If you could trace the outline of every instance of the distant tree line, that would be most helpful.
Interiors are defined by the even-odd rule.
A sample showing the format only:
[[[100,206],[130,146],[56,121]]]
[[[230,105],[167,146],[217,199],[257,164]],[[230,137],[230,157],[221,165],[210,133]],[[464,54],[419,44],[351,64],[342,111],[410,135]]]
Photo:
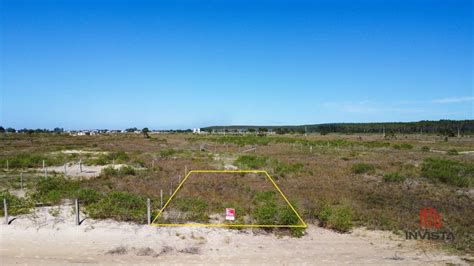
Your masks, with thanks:
[[[335,133],[343,133],[347,134],[360,133],[378,133],[382,134],[385,130],[386,135],[400,134],[419,133],[438,134],[448,136],[455,136],[458,132],[462,135],[467,134],[474,134],[474,120],[440,120],[438,121],[401,122],[371,123],[335,123],[293,126],[218,126],[203,128],[203,131],[211,132],[215,131],[220,132],[224,130],[227,132],[264,132],[271,131],[277,134],[291,134],[318,133],[322,134]]]
[[[9,127],[5,129],[4,127],[0,126],[0,133],[26,133],[30,134],[35,133],[63,133],[65,129],[61,128],[54,128],[53,130],[47,129],[25,129],[27,128],[17,130],[13,128]]]

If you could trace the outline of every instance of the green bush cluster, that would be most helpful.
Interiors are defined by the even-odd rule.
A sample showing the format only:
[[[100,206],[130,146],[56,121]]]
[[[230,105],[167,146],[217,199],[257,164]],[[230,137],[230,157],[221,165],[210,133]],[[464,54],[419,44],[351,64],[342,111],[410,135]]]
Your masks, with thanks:
[[[77,181],[67,180],[61,176],[52,176],[50,177],[40,177],[36,184],[36,190],[32,196],[34,200],[42,203],[49,204],[56,204],[60,203],[61,199],[66,198],[74,198],[74,192],[79,188],[79,184]]]
[[[144,197],[138,196],[134,194],[123,192],[111,192],[104,197],[98,201],[87,206],[85,210],[88,215],[92,218],[97,219],[104,219],[109,218],[114,219],[120,221],[130,221],[140,223],[144,223],[146,220],[146,200]]]
[[[79,199],[80,202],[85,205],[90,205],[90,204],[98,202],[103,196],[101,193],[93,189],[87,188],[79,188],[74,194],[77,199]]]
[[[421,171],[421,175],[427,178],[456,186],[463,187],[470,187],[474,186],[474,163],[470,162],[462,162],[437,158],[425,158],[422,164]]]
[[[160,156],[166,158],[166,157],[170,157],[177,153],[177,151],[175,149],[171,148],[167,148],[160,150]]]
[[[375,166],[371,165],[373,164],[361,163],[357,163],[352,166],[352,169],[353,173],[358,174],[367,173],[371,173],[375,172]]]
[[[208,211],[208,205],[204,199],[198,198],[178,198],[174,200],[173,205],[179,210],[186,213],[187,219],[198,222],[206,222],[209,220]]]
[[[273,191],[267,191],[263,192],[257,192],[254,196],[252,201],[253,205],[253,209],[251,215],[254,220],[259,224],[274,224],[295,225],[299,223],[299,219],[293,211],[288,205],[284,204],[284,206],[278,206],[277,194]]]
[[[0,193],[0,215],[4,216],[4,209],[3,200],[6,199],[8,206],[8,214],[11,215],[16,215],[29,213],[34,206],[35,206],[33,201],[31,199],[27,198],[20,198],[13,195],[7,191],[4,191]]]
[[[430,148],[426,146],[424,146],[420,149],[424,152],[429,152],[430,150]]]
[[[133,167],[127,166],[123,166],[118,169],[113,168],[115,167],[110,166],[102,169],[101,174],[102,177],[119,177],[130,176],[136,175],[136,171]]]
[[[414,147],[410,144],[406,143],[404,143],[400,144],[401,145],[397,144],[393,145],[394,150],[395,149],[402,150],[402,149],[404,150],[408,150],[413,148]]]
[[[8,159],[8,167],[12,169],[23,168],[30,168],[42,166],[42,164],[43,160],[47,160],[48,159],[44,156],[28,153],[21,153],[12,157],[0,159],[0,165],[2,165],[2,167],[6,167],[7,161]]]
[[[303,169],[304,165],[301,163],[292,163],[288,164],[277,160],[273,160],[271,163],[273,168],[274,168],[275,175],[284,177],[290,175],[295,174],[299,172]]]
[[[397,172],[393,172],[395,173],[388,173],[384,175],[383,179],[387,182],[402,182],[406,180],[406,177]]]
[[[267,157],[254,155],[242,155],[237,158],[235,162],[240,168],[245,169],[261,169],[265,166],[267,161]]]
[[[115,163],[124,163],[128,162],[130,158],[129,157],[127,153],[123,151],[114,151],[116,152],[105,153],[100,155],[96,157],[88,158],[84,160],[84,164],[89,165],[105,165]]]
[[[352,225],[353,214],[351,210],[348,206],[344,205],[339,205],[333,206],[326,204],[318,214],[318,218],[321,222],[323,226],[332,229],[342,232],[348,232],[352,228],[353,224]]]

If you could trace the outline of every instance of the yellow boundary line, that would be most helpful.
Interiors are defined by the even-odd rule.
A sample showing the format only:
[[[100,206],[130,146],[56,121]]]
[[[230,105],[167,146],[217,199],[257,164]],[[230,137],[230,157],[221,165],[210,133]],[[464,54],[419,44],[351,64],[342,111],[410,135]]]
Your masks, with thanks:
[[[151,224],[153,226],[176,227],[180,226],[197,227],[248,227],[248,228],[252,227],[265,228],[307,228],[307,225],[293,206],[278,186],[272,177],[264,170],[191,170],[185,177],[165,204],[162,209],[161,208]],[[248,224],[156,224],[155,222],[161,215],[165,209],[169,204],[175,195],[177,193],[184,183],[193,173],[264,173],[267,177],[296,215],[301,223],[301,225],[270,225]]]

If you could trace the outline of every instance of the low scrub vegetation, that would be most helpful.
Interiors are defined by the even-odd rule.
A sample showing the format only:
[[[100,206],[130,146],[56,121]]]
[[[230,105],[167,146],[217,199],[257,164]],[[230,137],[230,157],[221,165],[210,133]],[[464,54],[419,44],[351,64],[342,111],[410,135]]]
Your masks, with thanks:
[[[424,177],[452,185],[462,187],[470,187],[474,186],[474,163],[470,162],[462,162],[437,158],[427,158],[422,162],[421,175]]]
[[[87,158],[84,160],[84,164],[89,165],[105,165],[115,163],[119,164],[128,162],[130,159],[129,155],[126,152],[122,151],[114,151],[116,152],[104,153],[99,155],[95,157],[91,157]]]
[[[242,169],[262,169],[266,166],[267,157],[252,155],[241,155],[236,159],[235,163]]]
[[[101,176],[104,177],[122,177],[131,175],[132,176],[136,174],[136,172],[134,168],[129,166],[123,166],[117,169],[111,166],[108,166],[110,167],[103,168],[101,172]]]
[[[97,202],[91,204],[86,207],[86,212],[91,218],[98,219],[102,219],[111,218],[120,221],[130,221],[138,223],[144,223],[146,220],[146,199],[140,196],[134,194],[123,192],[111,192]]]
[[[0,193],[0,215],[4,216],[4,211],[3,200],[6,199],[8,206],[8,214],[10,215],[14,215],[25,214],[30,212],[34,206],[34,202],[31,199],[27,198],[20,198],[13,195],[7,191],[4,191]]]
[[[344,205],[332,205],[326,204],[322,209],[317,216],[323,226],[328,228],[342,232],[346,232],[350,231],[353,225],[352,223],[353,215],[351,210],[348,206]]]
[[[78,189],[74,194],[76,199],[77,198],[83,204],[87,205],[98,202],[103,196],[102,193],[101,193],[96,190],[88,188],[80,188],[82,189]]]
[[[52,176],[50,177],[39,177],[36,186],[36,190],[33,195],[33,199],[38,202],[45,204],[58,204],[64,198],[73,198],[75,191],[79,189],[79,182],[75,181],[67,180],[61,176]]]
[[[375,172],[375,168],[372,164],[362,163],[357,163],[352,166],[352,172],[356,174],[370,173],[374,173]]]
[[[283,177],[290,176],[294,174],[298,173],[303,170],[304,166],[302,163],[286,163],[275,159],[271,159],[265,156],[251,155],[241,155],[236,159],[235,163],[242,169],[254,169],[258,170],[265,169],[272,169],[273,174],[277,177]]]
[[[279,200],[277,193],[273,191],[267,191],[263,192],[258,192],[254,195],[252,203],[253,210],[251,215],[257,224],[268,225],[278,224],[291,225],[295,225],[299,223],[299,221],[296,215],[286,203],[282,203],[278,204]]]
[[[388,173],[384,175],[383,180],[387,182],[402,182],[406,180],[406,177],[397,172],[392,172],[394,173]]]
[[[401,143],[403,144],[397,144],[393,145],[394,150],[395,149],[402,150],[409,150],[413,148],[414,147],[410,144],[406,143]]]
[[[192,198],[178,198],[174,200],[173,205],[179,210],[185,213],[187,219],[193,221],[206,223],[209,219],[208,206],[207,202],[200,198],[194,197]]]

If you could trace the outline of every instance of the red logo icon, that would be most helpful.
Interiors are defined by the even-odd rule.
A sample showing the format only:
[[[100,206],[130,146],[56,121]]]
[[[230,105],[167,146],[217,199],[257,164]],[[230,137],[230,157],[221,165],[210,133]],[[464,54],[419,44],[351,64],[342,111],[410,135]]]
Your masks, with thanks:
[[[431,208],[424,208],[420,210],[420,227],[423,228],[434,228],[438,229],[442,226],[441,222],[442,218],[442,215],[436,211],[436,209],[429,207]]]

